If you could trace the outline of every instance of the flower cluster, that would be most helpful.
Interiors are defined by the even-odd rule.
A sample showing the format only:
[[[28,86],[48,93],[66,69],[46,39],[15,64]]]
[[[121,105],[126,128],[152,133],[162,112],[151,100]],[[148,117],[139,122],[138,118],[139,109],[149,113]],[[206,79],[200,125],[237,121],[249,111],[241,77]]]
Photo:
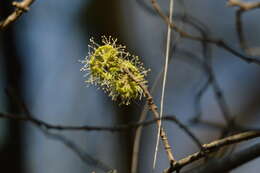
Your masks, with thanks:
[[[126,72],[126,70],[132,73],[136,80],[144,84],[148,82],[144,79],[148,71],[144,69],[143,65],[140,61],[139,57],[132,55],[126,51],[126,47],[121,45],[116,44],[117,40],[112,38],[103,36],[102,39],[102,45],[97,44],[93,39],[90,39],[90,48],[89,55],[81,62],[85,65],[81,69],[81,71],[87,71],[88,80],[87,78],[86,82],[89,83],[94,84],[100,87],[112,97],[112,100],[119,100],[120,103],[128,105],[134,99],[143,97],[143,91],[139,84],[130,77]]]

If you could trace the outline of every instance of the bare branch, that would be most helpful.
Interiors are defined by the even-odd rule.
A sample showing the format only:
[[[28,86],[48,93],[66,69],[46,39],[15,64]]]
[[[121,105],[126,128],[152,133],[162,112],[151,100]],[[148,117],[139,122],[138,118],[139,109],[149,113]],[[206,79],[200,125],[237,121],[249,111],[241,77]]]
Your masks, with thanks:
[[[131,173],[135,173],[137,172],[138,162],[138,157],[140,145],[141,138],[143,127],[144,126],[140,126],[136,128],[134,139],[133,149],[132,158],[131,169]],[[138,121],[138,122],[142,123],[141,122],[145,121],[146,118],[148,113],[149,108],[147,102],[146,102],[140,115],[140,117]],[[152,86],[151,89],[151,93],[153,93],[156,89],[158,86],[160,80],[161,80],[163,72],[163,70],[161,70],[159,74],[156,77],[155,81]],[[170,59],[171,61],[171,58]]]
[[[112,168],[111,168],[104,163],[97,159],[92,157],[91,155],[87,153],[75,143],[71,140],[62,135],[58,134],[55,134],[50,132],[42,127],[38,126],[41,131],[43,132],[46,137],[56,141],[59,142],[65,146],[73,152],[86,164],[92,166],[94,166],[98,168],[104,172],[107,172],[112,170]]]
[[[202,158],[205,158],[208,154],[216,151],[222,147],[228,145],[236,143],[258,137],[260,136],[260,131],[250,131],[248,132],[242,133],[235,135],[219,140],[214,141],[208,144],[206,144],[202,145],[203,149],[202,151],[193,154],[187,157],[176,162],[168,171],[172,172],[181,168],[182,167]],[[15,115],[9,114],[0,114],[1,119],[2,118],[6,118],[21,121],[30,122],[39,127],[40,129],[45,130],[44,133],[50,133],[46,130],[50,129],[61,130],[82,130],[89,131],[93,130],[108,131],[121,131],[133,128],[135,128],[142,125],[142,126],[146,126],[153,123],[158,122],[158,119],[142,122],[134,124],[122,125],[112,127],[108,127],[86,126],[57,126],[51,125],[39,120],[32,118],[28,119],[28,117],[20,117]],[[165,120],[172,121],[176,123],[176,121],[175,117],[166,116],[161,119],[161,120]],[[66,145],[67,147],[66,141],[64,145]],[[77,153],[77,150],[73,152]],[[60,141],[63,143],[65,142]]]
[[[241,142],[247,140],[255,138],[260,137],[260,131],[249,131],[247,132],[241,133],[231,136],[218,140],[214,141],[210,143],[206,144],[203,145],[204,150],[190,155],[172,164],[170,168],[165,171],[168,173],[170,173],[180,169],[181,168],[193,162],[202,158],[205,158],[209,154],[217,151],[221,148],[225,146]]]
[[[14,103],[16,105],[20,108],[24,115],[22,116],[17,115],[0,113],[0,118],[2,118],[19,121],[29,122],[36,126],[45,136],[61,143],[64,145],[76,154],[85,164],[97,167],[105,172],[107,172],[112,169],[111,168],[102,162],[94,158],[90,155],[88,154],[76,144],[72,141],[66,138],[65,136],[58,134],[53,133],[48,130],[51,129],[61,130],[67,127],[65,127],[52,125],[40,120],[36,119],[31,113],[22,99],[20,99],[14,89],[10,88],[9,88],[5,90],[7,94]]]
[[[202,110],[201,112],[201,107],[200,103],[202,96],[211,84],[211,87],[212,85],[214,95],[219,106],[223,116],[227,124],[230,125],[232,124],[232,117],[228,106],[225,98],[224,97],[223,91],[222,91],[220,86],[212,69],[212,65],[207,58],[209,57],[203,57],[203,60],[202,60],[195,54],[191,52],[184,50],[178,50],[178,52],[190,58],[197,63],[202,70],[207,76],[207,80],[206,82],[197,93],[195,97],[195,108],[197,115],[196,120],[200,120],[199,119],[201,116]]]
[[[173,23],[169,21],[169,18],[165,15],[163,13],[158,3],[157,4],[157,0],[151,0],[151,2],[154,8],[164,21],[167,25],[168,25],[174,30],[179,33],[181,37],[197,41],[206,42],[214,44],[217,46],[222,48],[234,55],[242,60],[246,61],[248,63],[254,63],[258,65],[260,65],[260,59],[257,58],[259,57],[255,57],[247,56],[237,51],[231,47],[222,40],[221,39],[209,38],[204,38],[197,36],[192,35],[182,30]]]
[[[239,40],[240,46],[246,53],[251,54],[249,47],[247,45],[243,28],[242,20],[242,16],[244,13],[245,12],[259,8],[260,8],[260,2],[243,2],[239,0],[229,0],[228,2],[228,6],[236,7],[240,7],[236,10],[236,28]]]
[[[87,125],[79,126],[74,126],[56,125],[50,124],[38,119],[30,117],[29,119],[27,116],[24,117],[16,115],[0,113],[0,118],[10,119],[12,120],[28,122],[34,124],[34,125],[42,127],[49,130],[69,131],[98,131],[117,132],[122,132],[128,130],[135,129],[141,126],[144,127],[158,122],[159,120],[172,122],[176,124],[182,129],[190,136],[185,130],[186,126],[181,123],[177,120],[175,116],[167,116],[160,118],[155,118],[152,120],[145,121],[141,121],[136,123],[132,123],[119,125],[111,126],[91,126]]]
[[[126,73],[128,73],[128,74],[133,80],[139,84],[139,85],[143,90],[147,98],[147,102],[149,107],[153,113],[153,114],[156,119],[159,118],[159,114],[157,111],[157,107],[154,103],[152,95],[151,95],[146,86],[137,80],[135,78],[133,74],[127,69],[125,69]],[[172,154],[171,148],[169,144],[168,139],[165,132],[163,128],[162,129],[161,127],[160,136],[164,145],[165,149],[167,153],[168,158],[172,164],[173,163],[175,162],[174,158]],[[202,148],[201,144],[198,138],[188,129],[188,127],[183,124],[175,117],[175,123],[185,131],[193,140],[199,147],[199,148],[203,149]],[[158,120],[157,123],[157,124],[159,128],[160,124]]]
[[[31,4],[36,0],[24,0],[21,2],[16,2],[16,1],[11,4],[15,7],[17,8],[7,17],[7,18],[0,22],[0,29],[4,29],[9,25],[17,20],[23,13],[28,11],[30,6],[31,6]]]
[[[193,171],[188,171],[184,173],[214,173],[227,172],[252,160],[260,156],[260,143],[258,143],[245,149],[222,159],[214,159],[210,161],[205,165],[202,165],[201,167],[191,170]]]
[[[133,81],[135,81],[142,89],[143,90],[147,100],[148,105],[154,116],[154,118],[158,119],[158,118],[160,119],[159,113],[157,112],[157,108],[158,109],[153,100],[153,98],[148,89],[144,84],[138,81],[135,77],[128,69],[124,69],[127,74],[131,77]],[[171,147],[169,142],[168,139],[167,135],[163,127],[161,127],[160,133],[160,137],[163,143],[168,159],[170,162],[171,163],[175,162],[175,161]],[[156,122],[159,129],[160,127],[160,120],[159,120],[157,121]]]
[[[245,11],[252,10],[258,8],[260,8],[260,2],[243,2],[239,0],[228,0],[228,4],[229,6],[238,7],[242,10]]]
[[[230,128],[225,125],[220,123],[213,122],[200,119],[198,121],[197,119],[196,125],[198,125],[202,127],[204,127],[208,129],[210,128],[213,129],[217,130],[226,131],[227,128]],[[234,126],[229,130],[232,132],[238,132],[253,131],[257,131],[259,130],[260,132],[260,128],[248,127],[240,125],[236,122],[235,122]],[[194,122],[191,122],[191,125],[194,125]]]

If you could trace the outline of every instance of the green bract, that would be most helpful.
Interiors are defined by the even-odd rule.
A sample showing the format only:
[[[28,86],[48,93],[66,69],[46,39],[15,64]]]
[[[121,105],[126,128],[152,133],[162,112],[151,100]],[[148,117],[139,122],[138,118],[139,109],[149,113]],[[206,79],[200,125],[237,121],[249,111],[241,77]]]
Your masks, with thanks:
[[[88,83],[94,84],[99,86],[112,97],[112,100],[119,100],[120,103],[128,105],[132,100],[137,98],[141,99],[143,95],[143,91],[141,87],[126,73],[126,69],[132,73],[137,81],[146,84],[147,82],[145,79],[147,72],[140,61],[139,57],[131,55],[126,51],[124,46],[118,45],[116,44],[117,40],[112,38],[111,37],[107,38],[103,35],[102,40],[103,45],[99,45],[92,40],[94,39],[90,39],[91,45],[88,45],[91,49],[88,56],[81,62],[85,65],[81,69],[81,71],[88,71],[88,80],[85,81]]]

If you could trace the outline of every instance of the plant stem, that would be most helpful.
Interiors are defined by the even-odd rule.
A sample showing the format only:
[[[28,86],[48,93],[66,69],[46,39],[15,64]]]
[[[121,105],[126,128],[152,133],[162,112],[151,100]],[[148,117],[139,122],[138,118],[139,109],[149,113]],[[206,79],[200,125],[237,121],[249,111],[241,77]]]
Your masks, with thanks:
[[[158,119],[159,118],[159,114],[157,110],[157,106],[155,104],[153,100],[153,98],[148,89],[146,85],[136,79],[134,75],[127,69],[124,69],[127,74],[142,88],[146,97],[148,105],[153,114],[154,118]],[[164,129],[164,128],[161,127],[160,133],[160,137],[163,143],[164,147],[165,150],[169,161],[171,162],[169,163],[174,163],[175,161],[171,147],[169,143],[167,135]],[[158,129],[160,126],[160,120],[158,120],[157,123]]]

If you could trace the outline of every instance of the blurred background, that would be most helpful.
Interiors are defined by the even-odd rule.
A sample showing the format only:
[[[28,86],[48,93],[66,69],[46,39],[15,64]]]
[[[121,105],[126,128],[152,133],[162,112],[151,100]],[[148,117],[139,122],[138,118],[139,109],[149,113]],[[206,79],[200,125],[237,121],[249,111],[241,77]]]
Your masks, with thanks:
[[[127,49],[133,54],[140,56],[146,67],[151,69],[148,78],[150,88],[164,65],[167,26],[153,10],[149,0],[137,0],[127,1],[113,0],[109,1],[99,0],[63,0],[57,1],[47,0],[43,1],[35,0],[30,10],[4,31],[0,31],[0,111],[21,114],[17,107],[5,93],[6,88],[14,88],[17,94],[22,97],[32,114],[40,119],[53,124],[72,125],[99,125],[110,126],[138,121],[145,101],[137,101],[129,106],[120,106],[99,90],[92,86],[86,87],[84,75],[79,69],[83,65],[79,63],[88,53],[88,46],[90,37],[94,37],[98,41],[102,35],[117,37],[121,44],[127,45]],[[0,171],[14,173],[52,173],[103,172],[107,168],[112,168],[125,173],[130,172],[134,135],[134,131],[118,133],[102,132],[54,132],[55,134],[62,135],[79,147],[84,154],[85,162],[71,149],[55,138],[50,138],[37,128],[29,123],[22,123],[6,120],[0,120]],[[227,104],[229,114],[236,117],[236,121],[248,127],[259,127],[260,117],[260,70],[259,66],[242,61],[228,52],[213,45],[208,45],[207,51],[212,65],[212,69]],[[203,60],[203,50],[199,42],[179,38],[178,34],[174,33],[173,39],[172,59],[169,66],[168,80],[166,88],[165,109],[165,115],[176,115],[182,122],[189,124],[191,119],[198,113],[197,106],[197,93],[207,80],[207,76],[195,59]],[[225,0],[214,1],[200,0],[195,1],[189,0],[184,1],[176,0],[174,10],[176,24],[193,34],[200,35],[199,31],[187,22],[189,20],[193,21],[207,34],[215,38],[221,38],[238,51],[243,52],[239,47],[235,25],[235,9],[227,7]],[[180,159],[198,150],[193,141],[174,124],[165,122],[165,126],[176,157]],[[156,127],[153,125],[145,128],[142,134],[138,172],[151,172],[156,138]],[[203,120],[225,125],[221,110],[214,94],[214,89],[210,86],[203,95],[201,100]],[[244,15],[243,19],[246,38],[250,47],[257,48],[260,44],[260,25],[258,21],[259,11],[255,10]],[[191,128],[204,144],[220,137],[221,129],[197,125],[193,125]],[[232,171],[236,173],[249,172],[253,173],[260,169],[259,164],[260,159],[256,159]],[[155,172],[160,172],[169,166],[166,156],[160,145],[157,167]],[[5,18],[13,9],[9,1],[0,1],[0,8],[1,19]],[[159,80],[157,88],[153,93],[157,105],[160,100],[161,81]],[[166,15],[169,1],[158,1]],[[237,145],[236,151],[251,144],[257,140]],[[188,16],[186,21],[179,16]],[[147,120],[153,117],[148,115]]]

